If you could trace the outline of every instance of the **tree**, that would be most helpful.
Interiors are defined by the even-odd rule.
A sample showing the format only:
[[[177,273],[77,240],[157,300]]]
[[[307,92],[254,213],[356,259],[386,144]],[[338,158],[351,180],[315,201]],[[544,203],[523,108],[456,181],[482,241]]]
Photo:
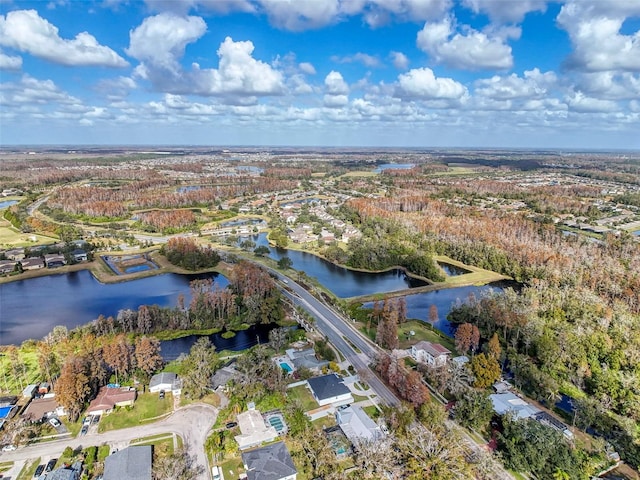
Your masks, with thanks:
[[[57,358],[51,345],[45,342],[38,342],[36,349],[37,349],[37,355],[39,370],[43,378],[46,378],[50,385],[53,385],[53,380],[58,374],[60,369],[59,367]]]
[[[487,344],[487,354],[491,357],[498,361],[499,361],[502,350],[499,339],[497,334],[495,332]]]
[[[288,330],[285,328],[273,328],[269,333],[269,342],[276,352],[280,351],[281,348],[286,345],[287,340],[287,336]]]
[[[471,370],[475,378],[474,387],[479,388],[486,388],[492,385],[500,378],[501,370],[499,363],[492,357],[483,353],[480,353],[471,360],[470,365]]]
[[[200,337],[191,348],[190,353],[182,363],[181,372],[183,383],[182,391],[189,398],[197,399],[201,398],[209,392],[212,376],[215,371],[216,361],[215,347],[211,342],[208,337]]]
[[[189,455],[185,449],[178,449],[173,454],[159,458],[153,462],[153,480],[197,480],[204,472],[203,466],[197,464],[195,455]]]
[[[119,383],[119,375],[121,374],[127,376],[131,369],[133,362],[133,348],[126,338],[124,334],[120,334],[109,343],[105,344],[103,351],[104,355],[104,359],[107,364],[116,373],[116,383]]]
[[[89,378],[87,364],[84,358],[74,356],[67,359],[56,384],[56,396],[58,403],[67,410],[69,418],[72,422],[77,419],[91,390],[89,383]]]
[[[137,339],[135,343],[135,355],[136,365],[138,369],[148,376],[152,374],[162,366],[163,361],[160,352],[160,343],[158,339],[154,337],[148,337],[144,336]]]
[[[254,249],[254,254],[259,257],[262,257],[266,255],[269,255],[270,251],[270,250],[267,246],[261,245]]]
[[[461,425],[477,429],[481,428],[488,424],[493,414],[493,406],[491,401],[487,395],[480,391],[470,390],[456,403],[455,412],[456,419]]]
[[[285,270],[291,268],[293,264],[293,261],[287,256],[283,256],[285,257],[280,258],[277,263],[278,264],[278,268]]]
[[[456,349],[461,353],[473,352],[477,347],[479,343],[479,339],[480,335],[477,326],[469,323],[464,323],[459,325],[454,335]]]

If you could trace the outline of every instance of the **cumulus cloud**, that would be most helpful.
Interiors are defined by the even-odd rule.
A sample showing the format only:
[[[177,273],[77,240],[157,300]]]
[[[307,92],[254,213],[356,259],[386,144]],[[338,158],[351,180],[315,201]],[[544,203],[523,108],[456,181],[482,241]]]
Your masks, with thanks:
[[[538,11],[543,13],[546,9],[547,0],[522,0],[502,2],[494,0],[464,0],[463,4],[475,13],[484,13],[488,15],[490,19],[496,22],[504,22],[517,23],[522,21],[527,13]]]
[[[529,71],[525,71],[523,77],[513,74],[506,76],[494,76],[488,79],[481,79],[475,82],[475,93],[482,96],[496,100],[502,100],[528,98],[539,98],[545,95],[549,88],[553,87],[557,82],[557,77],[555,73],[550,71],[542,73],[536,68]]]
[[[316,74],[316,70],[315,68],[311,63],[307,62],[303,62],[299,64],[299,67],[300,71],[306,74],[310,75],[314,75]]]
[[[376,68],[381,66],[381,62],[377,57],[363,53],[359,52],[357,54],[342,57],[338,56],[332,56],[331,60],[338,63],[360,63],[367,67],[372,68]]]
[[[341,13],[339,0],[306,0],[302,1],[294,0],[258,0],[259,4],[268,17],[272,25],[278,28],[294,31],[299,31],[319,28],[333,23],[337,21]]]
[[[519,29],[509,29],[484,33],[467,27],[465,34],[456,33],[452,24],[452,18],[448,17],[441,21],[432,23],[427,22],[417,36],[417,46],[437,62],[456,68],[472,70],[485,69],[510,69],[513,64],[512,49],[505,42],[508,37],[515,37],[519,35]]]
[[[615,101],[599,99],[587,96],[579,90],[578,92],[574,92],[566,97],[565,100],[570,110],[581,113],[599,113],[614,112],[619,110],[618,104]]]
[[[585,0],[575,1],[569,2],[563,6],[557,18],[557,23],[569,33],[574,50],[566,62],[569,67],[590,72],[611,70],[640,71],[640,29],[631,35],[620,34],[620,30],[627,17],[640,15],[640,2],[623,2],[611,0],[601,0],[595,1]]]
[[[580,75],[576,85],[577,89],[590,95],[598,98],[611,99],[635,99],[640,98],[640,75],[629,72],[625,72],[621,73],[609,71],[601,72],[585,73]]]
[[[460,83],[450,78],[437,78],[431,69],[427,68],[421,68],[417,69],[413,69],[406,73],[398,76],[398,86],[396,95],[402,98],[411,98],[435,100],[437,99],[458,100],[467,95],[467,89]]]
[[[129,77],[120,76],[116,78],[103,79],[98,82],[95,89],[100,93],[104,95],[109,99],[115,101],[125,97],[133,90],[137,88],[135,80]]]
[[[128,55],[141,61],[176,73],[181,69],[178,60],[183,56],[186,45],[199,39],[206,31],[207,27],[203,19],[195,16],[183,17],[168,13],[162,13],[155,16],[146,18],[140,26],[130,32],[130,46],[125,50]]]
[[[0,70],[17,71],[21,69],[22,65],[22,58],[18,56],[7,55],[0,51]]]
[[[70,66],[88,66],[125,67],[129,64],[114,51],[110,48],[99,44],[95,37],[87,32],[78,33],[74,39],[70,40],[60,38],[58,28],[39,16],[35,10],[18,10],[9,12],[6,16],[0,16],[0,45],[18,50],[55,63]]]
[[[325,84],[326,93],[333,95],[343,95],[349,93],[349,88],[347,84],[340,73],[336,71],[331,71],[325,78],[324,84]]]
[[[409,65],[409,61],[408,57],[404,54],[400,52],[392,51],[390,55],[392,62],[395,68],[401,70],[406,70]]]
[[[22,104],[33,105],[49,105],[54,103],[66,105],[76,105],[81,103],[80,100],[63,91],[51,80],[39,80],[25,73],[19,81],[0,84],[0,91],[2,100],[2,104],[14,106]]]
[[[346,106],[348,103],[348,95],[334,95],[326,94],[323,99],[323,103],[325,107],[332,108],[340,108]]]

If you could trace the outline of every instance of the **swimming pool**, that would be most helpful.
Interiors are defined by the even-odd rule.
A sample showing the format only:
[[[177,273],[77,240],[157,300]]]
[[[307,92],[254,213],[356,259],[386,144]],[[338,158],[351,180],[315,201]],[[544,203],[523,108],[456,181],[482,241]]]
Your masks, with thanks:
[[[290,373],[293,371],[291,367],[286,363],[282,362],[281,364],[280,362],[280,367],[285,371],[288,373]]]

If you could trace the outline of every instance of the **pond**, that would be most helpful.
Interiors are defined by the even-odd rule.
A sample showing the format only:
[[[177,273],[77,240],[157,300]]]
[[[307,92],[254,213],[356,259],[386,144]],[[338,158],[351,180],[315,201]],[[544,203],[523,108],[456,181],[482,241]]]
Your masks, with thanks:
[[[638,231],[634,231],[633,230],[632,235],[636,236],[640,236],[640,230],[636,230]]]
[[[410,169],[415,167],[415,164],[382,164],[377,167],[374,171],[376,173],[381,173],[386,170],[403,170]]]
[[[235,351],[243,350],[252,347],[257,344],[269,343],[269,332],[274,328],[279,326],[276,324],[260,324],[253,325],[247,329],[236,332],[234,337],[226,339],[222,337],[222,333],[213,334],[208,336],[212,344],[216,346],[216,351],[228,350]],[[193,344],[202,336],[194,335],[161,342],[161,354],[164,361],[171,361],[176,359],[183,353],[188,354]]]
[[[395,291],[427,285],[424,281],[408,277],[400,268],[381,273],[374,273],[360,272],[337,266],[315,255],[295,250],[280,249],[270,246],[265,233],[249,237],[259,246],[265,246],[269,247],[271,258],[278,260],[284,257],[289,257],[293,263],[293,269],[305,272],[307,276],[314,277],[325,287],[330,290],[337,296],[343,298],[366,295],[376,293]]]
[[[18,200],[7,200],[5,201],[0,201],[0,209],[4,209],[9,207],[18,203]]]
[[[150,305],[155,304],[165,307],[175,306],[179,295],[183,293],[188,303],[190,296],[189,282],[197,278],[214,278],[216,284],[223,288],[229,284],[224,276],[216,274],[194,275],[164,274],[125,282],[110,284],[103,284],[97,281],[89,271],[83,270],[77,272],[39,277],[0,285],[0,345],[19,344],[30,338],[41,339],[51,331],[55,325],[63,325],[71,329],[92,321],[102,314],[106,316],[115,316],[120,309],[136,309],[141,305]]]
[[[470,271],[461,267],[447,263],[443,262],[437,262],[439,267],[444,271],[447,276],[457,276],[466,274],[471,273]]]
[[[481,286],[469,286],[446,289],[412,295],[405,296],[407,307],[407,318],[427,322],[431,306],[435,304],[438,314],[438,321],[434,324],[435,328],[447,335],[452,336],[455,330],[450,322],[446,318],[448,314],[456,303],[468,301],[470,295],[480,298],[484,293],[501,291],[509,285],[505,282],[496,282],[492,284]],[[366,308],[373,308],[373,302],[368,302],[362,305]]]

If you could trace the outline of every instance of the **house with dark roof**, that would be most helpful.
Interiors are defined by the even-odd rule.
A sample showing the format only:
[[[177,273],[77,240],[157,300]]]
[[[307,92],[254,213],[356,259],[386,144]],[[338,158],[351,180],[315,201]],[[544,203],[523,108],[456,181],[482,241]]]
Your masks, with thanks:
[[[451,353],[447,348],[439,344],[426,341],[420,341],[411,347],[411,355],[416,361],[433,366],[441,366],[445,365]]]
[[[248,480],[296,480],[297,476],[297,471],[288,450],[283,442],[278,442],[267,446],[248,451],[242,453],[242,459]],[[105,476],[104,480],[108,480]]]
[[[318,360],[314,348],[308,348],[303,350],[287,349],[286,354],[296,368],[305,368],[319,370],[330,362],[323,360]]]
[[[58,254],[47,254],[43,256],[47,268],[54,268],[63,266],[67,263],[65,259],[64,255]]]
[[[78,461],[70,466],[66,466],[53,470],[46,475],[46,480],[78,480],[82,471],[82,462]]]
[[[104,468],[103,480],[152,480],[152,447],[148,445],[146,446],[131,446],[116,452],[106,458]]]
[[[30,258],[25,258],[20,261],[22,266],[23,270],[35,270],[40,269],[45,267],[44,260],[40,257],[28,257]]]
[[[332,404],[336,406],[348,404],[355,402],[348,387],[344,385],[343,380],[334,373],[326,375],[310,378],[307,382],[312,394],[320,406]]]
[[[0,260],[0,274],[6,274],[10,273],[14,271],[17,263],[16,261],[8,260]]]
[[[88,261],[88,255],[86,251],[82,249],[78,248],[72,251],[70,255],[71,255],[75,262],[83,262]]]
[[[60,416],[67,415],[63,407],[59,406],[58,402],[54,394],[48,394],[43,397],[33,399],[22,412],[21,417],[30,422],[39,422],[53,415]]]

